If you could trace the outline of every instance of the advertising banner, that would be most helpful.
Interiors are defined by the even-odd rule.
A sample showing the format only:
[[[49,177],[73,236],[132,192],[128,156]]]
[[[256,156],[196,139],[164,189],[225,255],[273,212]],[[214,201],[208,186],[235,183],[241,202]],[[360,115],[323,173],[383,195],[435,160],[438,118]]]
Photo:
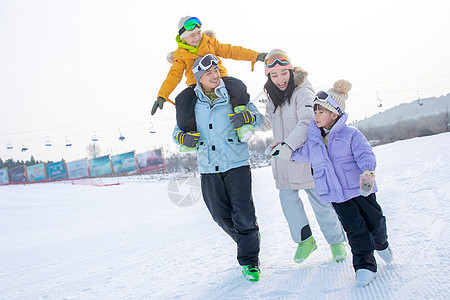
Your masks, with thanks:
[[[77,161],[67,162],[66,165],[69,179],[77,179],[82,178],[89,177],[89,173],[87,163],[87,159],[86,159],[75,160]]]
[[[161,169],[165,168],[164,161],[163,163],[162,153],[161,149],[157,149],[157,150],[145,152],[146,153],[141,153],[137,155],[139,168],[140,172],[144,172],[153,170],[157,169]]]
[[[117,174],[137,170],[137,168],[135,156],[135,152],[133,151],[134,152],[129,152],[118,155],[112,156],[112,161],[114,173]]]
[[[42,163],[34,165],[30,166],[27,166],[27,170],[28,180],[30,182],[34,182],[45,181],[47,178],[46,172],[45,163]]]
[[[20,166],[8,170],[9,179],[10,183],[27,183],[26,170],[25,166]]]
[[[91,177],[97,177],[112,174],[112,167],[110,157],[110,155],[105,155],[107,156],[104,156],[92,159],[89,160],[89,168]]]
[[[67,174],[66,169],[65,162],[64,160],[59,162],[48,164],[46,164],[47,176],[49,181],[57,180],[61,179],[65,179],[67,178]]]
[[[4,185],[9,183],[8,174],[7,168],[2,168],[4,169],[0,169],[0,185]]]

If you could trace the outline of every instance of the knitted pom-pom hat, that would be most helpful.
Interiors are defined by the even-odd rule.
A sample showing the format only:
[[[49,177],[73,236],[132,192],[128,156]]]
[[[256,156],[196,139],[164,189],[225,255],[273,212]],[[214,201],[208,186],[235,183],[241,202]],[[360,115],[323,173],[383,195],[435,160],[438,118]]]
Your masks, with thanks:
[[[341,79],[341,80],[336,81],[333,86],[333,88],[330,88],[327,92],[330,97],[338,104],[341,109],[343,114],[345,112],[346,104],[345,102],[348,98],[348,92],[352,89],[352,85],[349,81]],[[333,107],[330,103],[322,101],[315,99],[313,103],[316,104],[320,105],[329,110],[339,115],[339,113],[336,108]]]

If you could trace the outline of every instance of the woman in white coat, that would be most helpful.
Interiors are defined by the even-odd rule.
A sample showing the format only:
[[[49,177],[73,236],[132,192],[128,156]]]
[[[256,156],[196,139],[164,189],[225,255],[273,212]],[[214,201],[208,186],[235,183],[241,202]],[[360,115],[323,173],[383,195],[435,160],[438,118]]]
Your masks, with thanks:
[[[337,261],[346,259],[346,252],[344,244],[345,238],[340,222],[333,208],[329,203],[322,204],[315,191],[311,168],[309,164],[294,162],[289,159],[293,151],[302,146],[307,139],[308,126],[314,115],[312,104],[315,97],[315,91],[307,79],[307,72],[300,68],[294,69],[287,54],[279,49],[275,49],[266,56],[265,63],[265,73],[268,78],[264,88],[268,98],[266,110],[264,130],[272,129],[274,140],[271,159],[272,169],[279,195],[283,212],[288,224],[292,238],[298,245],[294,258],[295,262],[299,263],[303,261],[317,248],[302,201],[298,194],[299,190],[304,190],[307,194],[320,228],[331,248],[333,259]],[[276,157],[287,158],[280,159]]]

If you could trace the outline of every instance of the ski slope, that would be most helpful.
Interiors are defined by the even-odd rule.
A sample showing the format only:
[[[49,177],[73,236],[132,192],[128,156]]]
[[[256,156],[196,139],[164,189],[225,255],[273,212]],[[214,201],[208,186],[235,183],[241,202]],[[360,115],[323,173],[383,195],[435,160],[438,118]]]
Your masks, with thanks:
[[[355,287],[351,257],[344,262],[332,262],[330,249],[319,229],[308,202],[304,201],[318,248],[306,261],[300,264],[292,262],[296,246],[291,240],[287,224],[282,214],[270,167],[253,170],[253,193],[262,237],[261,260],[262,276],[260,282],[250,282],[244,279],[236,260],[236,246],[212,220],[202,200],[198,198],[198,179],[193,178],[190,182],[177,187],[180,182],[151,180],[143,178],[120,178],[122,185],[101,187],[73,185],[63,182],[27,185],[0,186],[0,299],[450,299],[450,153],[450,133],[397,142],[373,148],[378,159],[377,180],[379,187],[378,199],[387,218],[389,240],[396,259],[390,266],[378,259],[379,268],[377,277],[367,287]]]

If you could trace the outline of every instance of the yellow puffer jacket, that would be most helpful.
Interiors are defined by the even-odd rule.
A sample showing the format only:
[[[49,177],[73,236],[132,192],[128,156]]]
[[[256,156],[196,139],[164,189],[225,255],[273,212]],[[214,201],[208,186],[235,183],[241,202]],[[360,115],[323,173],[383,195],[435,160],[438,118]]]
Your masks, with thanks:
[[[203,32],[201,42],[198,48],[198,54],[193,54],[184,49],[179,47],[173,54],[173,64],[169,71],[169,72],[158,93],[158,97],[162,97],[168,101],[169,96],[180,82],[184,73],[187,78],[186,82],[188,86],[196,83],[192,70],[195,59],[209,54],[213,54],[219,58],[219,68],[221,77],[228,76],[227,71],[219,57],[236,60],[250,61],[252,62],[251,66],[252,72],[259,52],[248,49],[238,46],[233,46],[229,44],[220,44],[216,38],[207,35]]]

